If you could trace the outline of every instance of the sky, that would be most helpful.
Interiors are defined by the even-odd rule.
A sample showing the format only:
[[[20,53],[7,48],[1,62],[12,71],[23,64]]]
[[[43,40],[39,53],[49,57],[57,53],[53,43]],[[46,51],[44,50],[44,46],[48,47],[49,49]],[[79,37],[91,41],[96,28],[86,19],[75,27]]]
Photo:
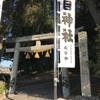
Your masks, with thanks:
[[[11,61],[3,60],[5,61],[1,61],[0,65],[2,65],[4,67],[10,67],[10,64],[11,66],[13,62]]]

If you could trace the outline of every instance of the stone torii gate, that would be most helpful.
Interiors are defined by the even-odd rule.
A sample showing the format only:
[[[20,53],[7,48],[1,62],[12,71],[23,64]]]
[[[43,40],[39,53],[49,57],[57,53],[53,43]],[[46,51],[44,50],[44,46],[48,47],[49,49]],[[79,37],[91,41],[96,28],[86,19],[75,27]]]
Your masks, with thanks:
[[[15,38],[6,39],[5,42],[8,43],[15,43],[15,48],[6,49],[6,52],[14,52],[13,66],[12,69],[11,77],[10,81],[11,85],[10,83],[9,93],[11,94],[15,93],[16,83],[17,72],[19,59],[19,53],[20,51],[29,52],[35,53],[38,52],[42,52],[50,50],[54,48],[54,45],[52,44],[45,45],[41,45],[40,40],[54,39],[52,38],[54,38],[53,33],[49,33],[49,34],[36,35],[32,36],[19,37],[15,39]],[[29,41],[36,41],[36,45],[34,46],[22,47],[19,45],[23,42],[28,42]]]
[[[16,86],[17,70],[18,69],[19,53],[21,51],[32,52],[41,51],[39,52],[44,51],[46,51],[54,48],[54,44],[42,45],[38,46],[34,45],[36,46],[25,47],[21,47],[20,44],[21,42],[34,41],[43,40],[54,39],[54,34],[52,33],[47,33],[49,34],[36,35],[32,36],[28,36],[15,38],[5,39],[5,42],[8,43],[15,43],[15,48],[6,49],[6,52],[14,52],[14,57],[12,70],[10,82],[11,84],[9,88],[9,93],[11,94],[15,93]],[[78,33],[78,41],[80,42],[75,44],[77,48],[79,46],[80,63],[80,67],[81,81],[81,86],[82,96],[91,96],[90,80],[89,72],[89,68],[87,64],[88,59],[87,44],[87,36],[86,32],[82,31],[84,32],[78,32],[84,28],[83,27],[77,28],[75,32],[76,36]],[[70,95],[70,87],[62,86],[63,93],[63,97],[66,98]],[[64,70],[62,70],[62,76],[64,76],[69,82],[68,77],[68,70],[64,68]],[[84,54],[85,52],[86,54],[86,55]],[[69,84],[69,83],[70,82],[66,83]],[[85,44],[85,48],[84,46]]]

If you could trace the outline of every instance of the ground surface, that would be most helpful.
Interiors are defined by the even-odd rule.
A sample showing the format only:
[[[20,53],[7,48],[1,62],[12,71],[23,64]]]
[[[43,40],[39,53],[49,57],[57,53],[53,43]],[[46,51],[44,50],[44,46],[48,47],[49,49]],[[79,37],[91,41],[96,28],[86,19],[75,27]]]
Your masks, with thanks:
[[[18,94],[13,95],[9,95],[9,97],[7,98],[0,99],[3,100],[8,100],[10,97],[10,100],[23,100],[21,99],[28,100],[53,100],[53,94],[54,96],[53,91],[53,71],[47,71],[49,72],[45,72],[38,74],[30,75],[30,76],[28,75],[20,77],[18,77],[17,87],[16,89]],[[80,76],[72,73],[69,73],[70,75],[69,79],[70,78],[71,95],[70,95],[67,100],[73,100],[74,97],[78,95],[81,95],[80,79]],[[91,80],[91,84],[92,96],[100,96],[100,79],[98,78],[94,78],[92,75]],[[58,83],[58,98],[63,98],[62,93],[61,83],[62,82]],[[60,100],[64,100],[62,99],[57,99]]]

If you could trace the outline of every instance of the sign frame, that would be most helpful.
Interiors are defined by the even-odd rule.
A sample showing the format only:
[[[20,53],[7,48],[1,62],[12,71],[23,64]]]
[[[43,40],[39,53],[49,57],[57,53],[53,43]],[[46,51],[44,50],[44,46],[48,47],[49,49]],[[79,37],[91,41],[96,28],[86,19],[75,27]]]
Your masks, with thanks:
[[[60,37],[59,35],[60,43],[60,50],[59,48],[60,54],[60,62],[58,63],[58,67],[71,68],[75,68],[75,0],[59,0],[60,4]]]

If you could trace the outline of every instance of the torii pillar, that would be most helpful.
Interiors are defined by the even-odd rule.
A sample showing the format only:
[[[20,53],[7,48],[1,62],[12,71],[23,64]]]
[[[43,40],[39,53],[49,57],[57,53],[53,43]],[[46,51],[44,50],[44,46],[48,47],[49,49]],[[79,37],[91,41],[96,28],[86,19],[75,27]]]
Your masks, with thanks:
[[[11,76],[10,80],[9,93],[10,94],[14,94],[15,92],[16,86],[17,72],[19,59],[19,52],[18,48],[20,47],[20,43],[16,43],[15,45],[14,56],[13,63]]]
[[[81,32],[79,32],[78,35],[79,47],[79,51],[80,63],[80,67],[81,81],[81,90],[82,94],[81,92],[82,96],[85,96],[90,97],[91,95],[91,89],[90,78],[89,67],[88,62],[89,60],[88,55],[88,51],[87,36],[87,32],[83,31]]]

